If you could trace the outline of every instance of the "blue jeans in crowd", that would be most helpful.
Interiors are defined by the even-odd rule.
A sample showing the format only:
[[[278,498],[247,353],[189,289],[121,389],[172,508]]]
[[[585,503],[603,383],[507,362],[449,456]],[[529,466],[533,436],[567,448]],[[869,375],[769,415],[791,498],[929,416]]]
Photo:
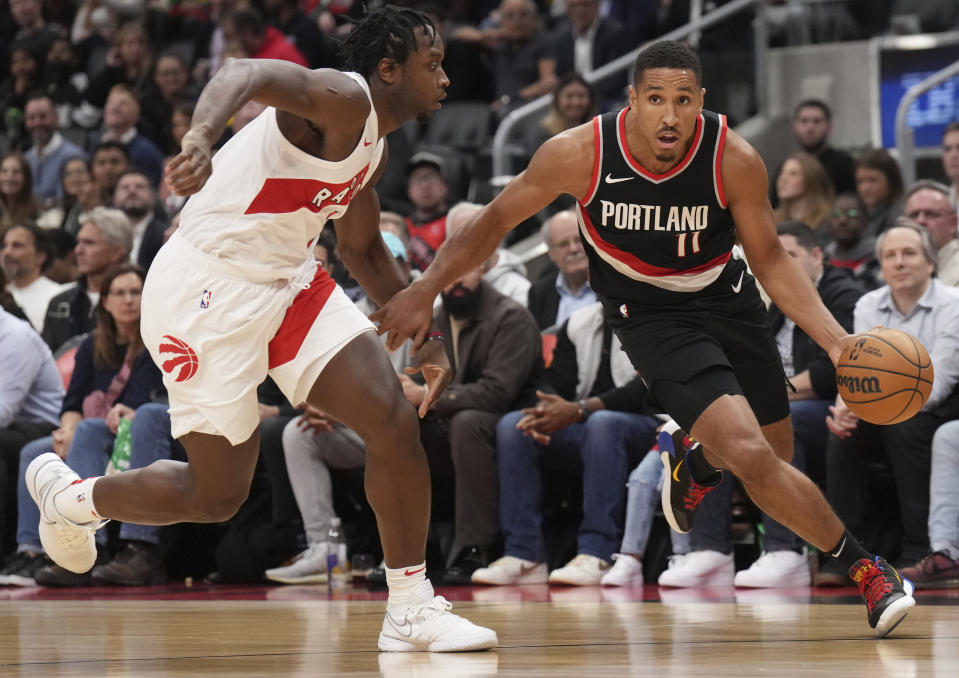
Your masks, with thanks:
[[[523,415],[519,410],[505,415],[497,425],[497,448],[500,489],[500,520],[505,542],[505,554],[537,562],[546,562],[547,554],[542,529],[543,511],[542,470],[581,471],[583,479],[583,519],[579,530],[578,553],[590,555],[609,561],[620,546],[627,478],[636,461],[655,441],[657,421],[649,416],[605,410],[599,410],[591,415],[585,423],[576,423],[553,434],[548,445],[539,444],[515,427]]]
[[[130,469],[142,468],[158,460],[171,458],[170,418],[165,404],[147,403],[137,409],[131,427],[131,448]],[[82,478],[102,476],[113,450],[115,435],[108,430],[104,419],[84,419],[77,426],[66,460],[67,465]],[[39,509],[29,494],[25,482],[26,469],[33,460],[44,453],[53,451],[53,437],[46,437],[27,444],[21,449],[18,488],[18,517],[17,536],[18,550],[42,551],[38,529],[40,518]],[[159,527],[128,524],[121,525],[120,539],[159,543]],[[102,546],[106,544],[107,534],[103,529],[96,532],[97,543]]]

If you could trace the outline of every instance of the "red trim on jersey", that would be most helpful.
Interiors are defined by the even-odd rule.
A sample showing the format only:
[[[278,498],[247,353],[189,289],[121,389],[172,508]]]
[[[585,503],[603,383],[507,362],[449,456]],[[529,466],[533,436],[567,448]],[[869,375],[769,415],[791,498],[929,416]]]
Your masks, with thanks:
[[[700,273],[711,269],[728,261],[731,256],[730,251],[724,254],[697,266],[680,270],[661,267],[646,263],[634,255],[620,249],[602,239],[592,222],[587,211],[580,206],[580,211],[583,221],[595,245],[608,255],[626,265],[635,271],[647,276],[653,276],[666,277]]]
[[[333,183],[309,179],[287,178],[268,178],[243,214],[270,213],[268,214],[292,213],[303,207],[317,214],[324,208],[331,205],[345,208],[363,185],[364,179],[369,169],[369,165],[365,165],[351,180],[340,183]]]
[[[595,195],[600,177],[602,156],[602,147],[600,127],[600,117],[596,116],[593,120],[594,154],[594,160],[591,178],[588,190],[584,197],[583,205],[589,203]]]
[[[270,369],[280,366],[295,358],[314,322],[335,288],[335,283],[321,267],[317,266],[317,270],[308,288],[300,291],[287,311],[277,332],[268,344],[268,365]]]
[[[704,127],[702,113],[697,119],[696,132],[687,154],[679,164],[666,172],[658,175],[647,170],[632,156],[627,142],[625,124],[625,118],[629,107],[622,110],[618,116],[617,132],[619,144],[622,150],[624,158],[633,169],[642,175],[655,181],[666,179],[682,171],[693,159],[699,147],[703,134]]]
[[[727,208],[728,206],[723,186],[722,173],[722,161],[727,131],[728,129],[727,120],[725,115],[719,115],[721,128],[719,132],[718,147],[716,152],[715,169],[716,187],[720,204],[723,208]]]

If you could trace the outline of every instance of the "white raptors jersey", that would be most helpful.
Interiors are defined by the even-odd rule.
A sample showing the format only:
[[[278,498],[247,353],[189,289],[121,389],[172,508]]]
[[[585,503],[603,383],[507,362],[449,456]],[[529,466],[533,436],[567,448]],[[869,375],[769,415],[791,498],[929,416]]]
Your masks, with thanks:
[[[218,258],[236,270],[237,276],[255,283],[297,278],[312,255],[312,245],[327,220],[343,216],[353,198],[374,173],[383,151],[383,141],[378,140],[378,121],[372,103],[364,131],[352,153],[343,161],[333,162],[314,157],[291,144],[278,129],[275,108],[268,108],[225,144],[213,158],[213,171],[204,187],[187,201],[181,216],[180,235],[197,249]],[[360,74],[346,73],[361,84],[369,99],[369,85]]]

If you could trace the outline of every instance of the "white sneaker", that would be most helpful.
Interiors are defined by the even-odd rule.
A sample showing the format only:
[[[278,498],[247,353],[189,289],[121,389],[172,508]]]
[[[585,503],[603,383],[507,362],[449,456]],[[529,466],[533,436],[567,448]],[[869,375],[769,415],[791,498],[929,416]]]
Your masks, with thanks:
[[[475,570],[471,577],[471,582],[475,584],[498,585],[544,584],[548,582],[548,574],[546,564],[542,562],[534,562],[510,556],[503,556],[486,567]]]
[[[425,580],[409,592],[409,601],[405,606],[395,605],[387,609],[378,643],[379,649],[385,652],[410,652],[415,651],[448,652],[485,650],[495,647],[498,641],[496,633],[490,629],[478,626],[467,620],[450,612],[452,605],[443,596],[433,596],[433,588],[429,580]]]
[[[678,587],[683,588],[725,586],[732,587],[734,576],[734,558],[732,554],[727,555],[714,551],[695,551],[680,557],[674,556],[670,558],[668,568],[660,575],[658,582],[660,586]]]
[[[763,552],[757,560],[747,569],[736,573],[733,584],[738,587],[755,588],[782,588],[811,586],[811,576],[806,555],[790,550],[782,550],[771,552]]]
[[[64,518],[55,507],[54,500],[56,496],[65,491],[76,481],[81,478],[53,452],[40,455],[30,463],[26,472],[25,479],[29,493],[40,509],[39,537],[46,553],[55,563],[74,573],[88,572],[95,564],[97,553],[94,535],[95,530],[104,525],[107,521],[95,520],[79,524]]]
[[[601,582],[601,586],[629,587],[642,586],[644,582],[641,560],[631,555],[623,554],[613,554],[612,558],[614,562],[611,568],[602,576]]]
[[[289,565],[266,570],[265,575],[268,580],[290,584],[327,583],[327,566],[328,544],[324,542],[319,542],[311,545],[304,551],[296,556]],[[334,567],[334,580],[345,580],[345,575]]]
[[[548,582],[552,584],[558,584],[574,586],[592,586],[599,585],[603,576],[610,568],[610,564],[600,558],[586,554],[578,554],[564,566],[551,572],[548,577]]]

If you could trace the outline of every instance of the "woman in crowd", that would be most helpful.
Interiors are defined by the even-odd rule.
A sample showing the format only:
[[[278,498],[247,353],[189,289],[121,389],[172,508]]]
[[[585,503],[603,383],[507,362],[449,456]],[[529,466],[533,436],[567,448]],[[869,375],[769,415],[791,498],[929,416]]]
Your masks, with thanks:
[[[857,192],[866,205],[869,223],[866,235],[877,236],[892,226],[902,210],[900,202],[904,191],[902,175],[897,162],[884,148],[866,150],[856,163],[855,178]]]
[[[38,214],[39,201],[33,193],[33,185],[31,169],[24,156],[18,152],[5,154],[0,162],[0,232],[15,223],[35,219]]]
[[[524,143],[528,156],[532,156],[542,143],[559,133],[590,121],[596,114],[596,97],[592,86],[576,73],[563,78],[555,90],[549,111],[542,119],[538,120],[530,130]]]
[[[17,549],[0,572],[0,583],[21,586],[43,585],[56,586],[77,586],[90,582],[90,573],[74,574],[54,564],[44,555],[38,532],[39,512],[26,487],[24,477],[28,464],[41,454],[52,451],[64,458],[68,465],[84,477],[102,475],[113,448],[120,419],[133,419],[136,408],[150,401],[153,394],[163,386],[161,374],[144,347],[140,334],[140,297],[145,274],[140,268],[130,264],[118,264],[106,273],[96,311],[97,321],[96,329],[82,341],[77,349],[75,367],[64,399],[59,428],[51,436],[28,443],[21,451],[17,502],[18,502]],[[105,547],[107,534],[103,531],[97,533],[98,547]]]
[[[780,201],[775,213],[777,223],[790,220],[803,222],[815,230],[823,242],[828,241],[830,235],[827,228],[821,228],[829,215],[834,199],[834,190],[828,175],[815,157],[803,151],[797,151],[788,155],[781,168],[776,181],[776,190]]]
[[[144,91],[149,81],[152,70],[152,58],[150,42],[146,32],[140,24],[129,23],[120,27],[113,36],[112,46],[107,55],[107,65],[102,72],[92,79],[85,94],[86,101],[101,109],[105,104],[110,91],[116,84],[126,84],[139,95]]]

